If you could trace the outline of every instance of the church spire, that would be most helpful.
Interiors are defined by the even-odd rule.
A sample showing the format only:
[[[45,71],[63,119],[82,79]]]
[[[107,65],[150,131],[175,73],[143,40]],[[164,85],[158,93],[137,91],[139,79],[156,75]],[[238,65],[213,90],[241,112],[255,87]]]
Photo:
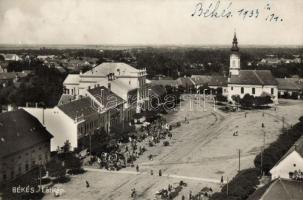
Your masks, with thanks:
[[[233,39],[231,51],[235,51],[238,52],[239,51],[237,38],[236,34],[236,30],[234,33],[234,38]]]

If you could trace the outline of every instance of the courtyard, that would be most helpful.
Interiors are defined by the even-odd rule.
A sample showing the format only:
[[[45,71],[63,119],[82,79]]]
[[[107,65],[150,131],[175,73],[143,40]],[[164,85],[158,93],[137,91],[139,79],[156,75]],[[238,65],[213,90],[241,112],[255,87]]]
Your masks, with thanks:
[[[131,199],[130,195],[133,187],[137,192],[137,199],[154,199],[156,192],[163,188],[167,188],[168,184],[177,185],[181,180],[188,184],[181,191],[176,199],[180,199],[183,194],[187,200],[190,190],[194,194],[198,192],[204,187],[210,187],[215,191],[219,190],[222,175],[224,182],[231,179],[236,174],[239,169],[243,169],[253,167],[253,161],[256,155],[261,151],[263,144],[267,145],[274,141],[281,132],[281,128],[289,126],[296,123],[303,112],[303,102],[294,100],[281,100],[275,109],[232,112],[226,113],[214,108],[212,100],[206,101],[204,110],[202,103],[192,98],[183,100],[176,111],[172,112],[165,116],[170,124],[171,123],[183,121],[182,125],[172,130],[173,135],[172,139],[167,139],[171,145],[165,147],[162,142],[152,147],[147,147],[147,150],[134,164],[139,166],[139,172],[134,168],[129,167],[118,171],[109,171],[101,169],[85,168],[87,172],[81,175],[73,176],[70,182],[65,184],[55,185],[55,187],[61,188],[64,192],[62,196],[56,199],[98,199],[102,200],[107,199]],[[53,194],[46,194],[44,199],[54,199]],[[153,161],[148,158],[149,154],[153,154]],[[86,188],[86,181],[90,183],[90,187]],[[162,172],[162,176],[157,175],[160,169]],[[238,133],[238,136],[233,136],[234,131]],[[189,123],[184,123],[185,117]],[[239,151],[240,153],[240,166],[239,163]],[[153,175],[150,174],[152,169]]]

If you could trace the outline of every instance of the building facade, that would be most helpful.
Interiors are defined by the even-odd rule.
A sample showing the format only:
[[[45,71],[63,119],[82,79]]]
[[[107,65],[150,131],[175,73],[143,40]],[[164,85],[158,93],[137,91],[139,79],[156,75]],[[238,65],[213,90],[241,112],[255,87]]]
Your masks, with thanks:
[[[0,185],[8,182],[13,180],[18,177],[28,172],[35,167],[39,165],[43,165],[47,163],[50,159],[50,141],[53,136],[43,127],[39,121],[29,114],[23,110],[15,110],[17,111],[8,112],[0,114]]]

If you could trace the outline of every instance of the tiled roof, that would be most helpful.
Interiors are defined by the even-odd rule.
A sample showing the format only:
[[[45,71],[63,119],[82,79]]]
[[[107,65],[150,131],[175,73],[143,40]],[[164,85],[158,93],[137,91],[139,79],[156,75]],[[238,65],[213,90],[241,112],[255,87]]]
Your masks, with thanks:
[[[31,147],[42,142],[50,140],[53,136],[45,129],[37,119],[22,109],[16,111],[1,113],[0,116],[0,158],[23,150]]]
[[[295,143],[295,144],[291,146],[291,147],[282,157],[275,165],[274,167],[275,167],[290,154],[294,151],[298,152],[301,156],[303,159],[303,134]]]
[[[105,62],[84,73],[83,75],[103,75],[105,76],[110,73],[115,73],[116,76],[122,75],[120,76],[132,76],[137,75],[138,71],[139,72],[141,71],[127,64],[123,63],[115,63]]]
[[[159,97],[160,97],[166,94],[166,88],[165,90],[164,86],[160,85],[153,85],[150,87],[151,91],[151,95],[153,95]]]
[[[94,96],[97,101],[103,105],[107,109],[114,107],[123,103],[124,101],[123,99],[105,87],[103,86],[99,86],[101,87],[96,87],[92,89],[89,89],[88,92],[93,96]]]
[[[68,74],[68,75],[64,81],[64,84],[78,84],[80,80],[80,78],[79,74]]]
[[[194,84],[192,80],[188,77],[181,77],[177,79],[178,85],[182,85],[184,87],[189,87],[194,86]]]
[[[208,84],[211,80],[211,76],[207,75],[192,75],[191,78],[195,83],[197,85],[201,85]]]
[[[283,90],[299,90],[303,89],[303,82],[298,82],[300,81],[296,78],[276,78],[276,80],[278,83],[278,89]]]
[[[159,80],[151,80],[151,84],[154,85],[170,86],[177,86],[178,84],[179,83],[175,80],[169,79],[163,79]]]
[[[270,70],[240,70],[239,73],[239,75],[231,75],[229,83],[232,84],[254,85],[277,85],[277,82],[273,76]]]
[[[227,77],[215,75],[216,76],[202,75],[195,75],[191,77],[191,78],[196,85],[203,85],[208,84],[206,85],[213,86],[222,87],[227,86]]]
[[[26,72],[7,72],[3,73],[0,73],[0,80],[11,80],[17,77],[17,76],[21,78],[25,77],[30,73]]]
[[[276,179],[268,186],[263,186],[266,187],[266,190],[259,189],[248,198],[248,200],[260,200],[258,199],[267,200],[299,200],[303,199],[302,184],[302,182],[300,181],[284,179]],[[262,190],[261,192],[259,191]]]
[[[95,113],[97,110],[97,109],[93,107],[91,99],[88,97],[84,97],[84,98],[73,101],[72,101],[69,103],[61,105],[58,105],[58,108],[61,110],[72,119],[76,119],[78,117],[83,117],[85,118],[90,115]]]
[[[72,95],[66,94],[62,94],[58,103],[58,105],[62,105],[70,102],[76,98]]]

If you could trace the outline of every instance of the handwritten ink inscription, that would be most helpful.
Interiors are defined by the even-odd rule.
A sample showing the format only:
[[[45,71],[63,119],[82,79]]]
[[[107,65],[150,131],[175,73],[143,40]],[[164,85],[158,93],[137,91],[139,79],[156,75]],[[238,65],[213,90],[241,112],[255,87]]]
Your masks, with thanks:
[[[264,8],[247,8],[233,9],[233,3],[231,2],[228,3],[223,5],[220,0],[218,0],[208,3],[208,4],[200,2],[196,4],[195,4],[193,13],[190,15],[193,17],[215,18],[224,18],[228,19],[234,17],[239,17],[243,19],[243,20],[248,19],[262,19],[269,22],[282,22],[283,20],[279,15],[273,12],[271,6],[268,2]]]

